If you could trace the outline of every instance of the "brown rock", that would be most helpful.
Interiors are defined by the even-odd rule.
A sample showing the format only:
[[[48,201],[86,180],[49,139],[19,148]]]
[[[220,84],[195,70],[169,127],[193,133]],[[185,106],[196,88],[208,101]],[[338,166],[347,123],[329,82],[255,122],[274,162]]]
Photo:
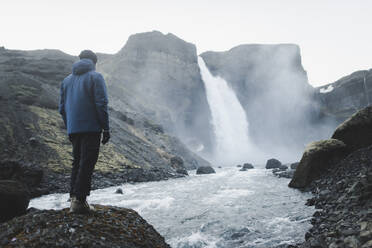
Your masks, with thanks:
[[[334,139],[330,139],[311,143],[307,146],[300,162],[288,187],[299,188],[303,188],[309,185],[312,181],[316,179],[326,170],[333,164],[341,160],[348,154],[346,145],[341,141]]]

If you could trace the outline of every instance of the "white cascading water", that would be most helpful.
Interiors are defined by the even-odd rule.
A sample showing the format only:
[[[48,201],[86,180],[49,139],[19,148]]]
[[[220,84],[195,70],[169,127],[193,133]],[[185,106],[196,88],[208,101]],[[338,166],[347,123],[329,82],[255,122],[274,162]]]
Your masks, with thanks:
[[[228,165],[235,163],[252,162],[257,163],[260,156],[260,153],[252,143],[249,137],[249,124],[245,112],[233,90],[223,78],[219,77],[215,77],[211,74],[204,61],[200,56],[198,60],[201,76],[204,82],[206,90],[207,98],[211,112],[212,118],[212,123],[214,130],[216,141],[216,146],[213,160],[217,163],[222,163]]]

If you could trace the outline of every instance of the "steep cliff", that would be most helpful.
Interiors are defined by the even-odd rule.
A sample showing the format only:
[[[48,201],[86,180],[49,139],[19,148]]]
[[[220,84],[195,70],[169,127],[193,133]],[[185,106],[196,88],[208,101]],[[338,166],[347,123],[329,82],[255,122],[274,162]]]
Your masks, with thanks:
[[[206,98],[205,91],[198,66],[196,48],[193,44],[186,42],[171,34],[165,35],[157,31],[131,35],[126,44],[119,52],[98,65],[99,70],[103,71],[111,89],[111,93],[116,99],[112,106],[116,109],[126,109],[133,112],[139,113],[163,126],[168,131],[176,135],[195,149],[202,144],[208,149],[211,145],[210,112]]]
[[[34,195],[48,192],[67,191],[66,177],[68,178],[71,167],[71,146],[67,138],[65,127],[58,112],[59,87],[62,79],[70,73],[72,64],[77,58],[55,50],[19,51],[0,49],[0,129],[4,130],[0,134],[0,178],[5,179],[23,177],[18,175],[35,168],[33,174],[42,175],[43,179],[40,186],[41,190]],[[110,109],[110,119],[112,134],[112,141],[101,148],[101,153],[97,163],[94,184],[94,188],[107,186],[128,181],[142,181],[166,179],[166,178],[182,176],[184,168],[195,168],[201,165],[208,165],[209,163],[189,151],[177,138],[167,135],[159,124],[135,113],[125,113],[126,109],[116,110]],[[184,163],[172,163],[172,157],[182,157]],[[115,92],[113,88],[109,85],[108,92]],[[115,98],[111,97],[111,101],[115,102]],[[20,169],[15,170],[15,166]],[[39,173],[40,169],[43,173]]]
[[[372,100],[372,69],[370,70],[365,70],[357,71],[334,82],[317,88],[317,98],[320,103],[323,112],[328,115],[332,116],[337,119],[340,124],[343,121],[359,110],[371,104]]]
[[[301,151],[305,142],[312,140],[314,135],[322,135],[323,130],[315,130],[313,127],[318,120],[318,107],[313,102],[314,89],[308,84],[306,71],[302,68],[300,50],[298,46],[291,44],[269,45],[260,45],[254,44],[237,46],[226,52],[206,52],[201,55],[211,72],[227,80],[232,88],[236,93],[240,102],[245,110],[250,124],[250,133],[255,142],[265,149],[271,151],[280,147],[296,147]]]

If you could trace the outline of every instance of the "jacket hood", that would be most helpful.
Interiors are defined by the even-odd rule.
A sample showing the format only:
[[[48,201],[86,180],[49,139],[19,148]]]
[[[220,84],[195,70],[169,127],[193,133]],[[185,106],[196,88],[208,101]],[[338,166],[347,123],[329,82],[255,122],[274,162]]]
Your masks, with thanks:
[[[74,75],[80,75],[92,70],[95,70],[95,66],[91,60],[89,59],[81,59],[73,64],[72,71]]]

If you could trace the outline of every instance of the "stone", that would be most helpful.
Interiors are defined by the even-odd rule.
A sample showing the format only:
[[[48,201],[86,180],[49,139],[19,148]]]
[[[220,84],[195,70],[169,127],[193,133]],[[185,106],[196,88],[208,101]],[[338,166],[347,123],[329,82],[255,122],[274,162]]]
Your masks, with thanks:
[[[244,163],[242,168],[249,169],[254,169],[254,166],[253,165],[249,163],[245,163],[245,165]]]
[[[348,119],[339,126],[338,126],[332,136],[333,139],[337,139],[343,142],[348,146],[351,151],[354,151],[360,148],[365,147],[372,145],[372,105],[361,110],[354,114]]]
[[[0,224],[0,233],[4,240],[0,242],[7,244],[11,247],[27,247],[31,248],[46,247],[117,247],[144,248],[170,248],[163,237],[135,211],[130,209],[98,205],[94,205],[95,211],[87,215],[71,214],[68,208],[60,210],[35,210],[22,216],[15,218],[11,221]]]
[[[341,141],[334,139],[330,139],[311,143],[307,146],[299,164],[289,185],[290,187],[297,188],[303,188],[307,186],[314,180],[320,177],[331,165],[336,163],[342,160],[348,154],[346,145]]]
[[[3,222],[26,213],[27,208],[29,203],[30,197],[28,189],[21,183],[16,181],[8,180],[0,180],[0,222]]]
[[[204,166],[200,167],[197,169],[196,174],[211,174],[216,173],[214,169],[210,166]]]
[[[117,194],[123,194],[123,190],[121,188],[117,188],[115,192]]]
[[[272,158],[274,159],[269,159],[266,164],[265,168],[268,169],[280,168],[282,165],[282,164],[279,160]]]

